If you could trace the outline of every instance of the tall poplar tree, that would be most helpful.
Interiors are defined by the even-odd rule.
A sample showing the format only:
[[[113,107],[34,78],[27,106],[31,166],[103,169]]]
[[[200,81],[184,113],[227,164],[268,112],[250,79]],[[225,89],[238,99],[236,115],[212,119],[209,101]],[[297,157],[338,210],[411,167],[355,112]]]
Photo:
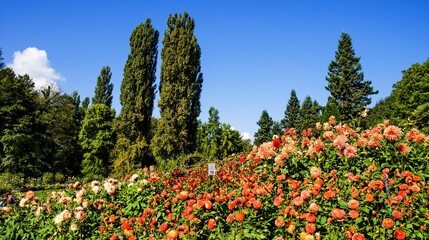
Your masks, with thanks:
[[[272,133],[272,128],[274,123],[272,119],[266,110],[263,110],[260,120],[257,123],[260,127],[254,136],[255,138],[254,143],[255,145],[259,145],[265,142],[270,141],[271,141],[273,136]]]
[[[298,120],[300,107],[300,103],[298,98],[294,89],[292,89],[291,92],[289,100],[284,115],[285,113],[284,119],[282,119],[281,123],[284,128],[296,128],[298,125]]]
[[[158,52],[157,48],[159,36],[159,32],[153,28],[150,18],[145,23],[137,26],[132,33],[130,39],[130,45],[131,51],[128,57],[124,70],[121,88],[120,102],[122,106],[121,112],[118,120],[115,125],[118,136],[117,144],[115,146],[114,157],[114,172],[121,173],[131,171],[133,168],[147,165],[151,163],[149,151],[150,137],[150,130],[155,94],[156,67]]]
[[[93,98],[92,99],[92,104],[104,104],[108,107],[111,108],[113,95],[112,97],[113,85],[114,84],[110,83],[112,74],[109,66],[103,66],[99,76],[97,80],[97,84],[95,90],[95,94]]]
[[[160,99],[158,103],[160,110],[160,118],[156,132],[153,141],[152,149],[157,161],[172,159],[191,153],[196,149],[196,145],[198,125],[197,118],[200,113],[200,98],[203,80],[200,63],[201,50],[194,34],[195,23],[186,11],[183,15],[181,14],[170,15],[167,22],[167,29],[164,34],[163,47],[161,54],[162,63],[161,68],[161,74],[159,90],[160,94]]]
[[[355,57],[355,52],[352,46],[352,41],[349,35],[343,32],[338,45],[338,49],[335,53],[335,60],[331,61],[328,68],[328,75],[326,78],[329,86],[325,87],[330,93],[328,101],[330,102],[334,102],[338,108],[342,119],[348,121],[359,116],[359,115],[371,101],[370,95],[377,94],[379,91],[374,91],[371,85],[371,81],[364,80],[364,74],[360,62],[360,57]]]

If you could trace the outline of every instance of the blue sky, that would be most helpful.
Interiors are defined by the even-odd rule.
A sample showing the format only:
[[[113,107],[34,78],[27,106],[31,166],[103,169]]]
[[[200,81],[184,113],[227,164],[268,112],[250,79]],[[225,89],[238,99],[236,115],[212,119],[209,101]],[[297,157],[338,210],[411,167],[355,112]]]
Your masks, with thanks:
[[[328,64],[334,58],[341,32],[346,32],[351,36],[356,55],[360,57],[365,79],[372,81],[372,86],[380,93],[372,97],[373,105],[379,100],[389,95],[393,84],[402,78],[401,72],[415,63],[422,63],[429,58],[428,1],[373,1],[369,0],[357,1],[248,1],[243,0],[191,1],[146,1],[140,0],[118,1],[106,0],[76,1],[29,1],[2,1],[0,45],[3,51],[4,62],[18,71],[26,72],[39,81],[56,82],[61,90],[67,93],[78,91],[82,98],[93,96],[96,80],[102,67],[108,64],[111,68],[114,91],[113,107],[120,111],[119,96],[123,70],[129,50],[129,38],[134,28],[148,18],[152,19],[153,27],[160,31],[159,56],[162,48],[162,40],[169,14],[188,12],[196,23],[195,34],[202,50],[201,66],[204,77],[203,90],[201,98],[202,107],[201,120],[207,122],[210,105],[218,109],[221,122],[228,123],[242,133],[247,132],[253,137],[258,128],[257,122],[264,108],[274,120],[282,119],[292,88],[296,91],[300,102],[308,95],[324,106],[329,94],[325,89]],[[157,107],[153,116],[160,116]],[[159,80],[160,71],[158,66],[157,76]]]

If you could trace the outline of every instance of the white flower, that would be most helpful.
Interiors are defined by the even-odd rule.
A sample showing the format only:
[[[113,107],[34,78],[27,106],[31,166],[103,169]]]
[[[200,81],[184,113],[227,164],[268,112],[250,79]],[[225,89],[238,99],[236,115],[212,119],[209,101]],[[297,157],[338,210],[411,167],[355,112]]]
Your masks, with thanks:
[[[137,179],[138,178],[138,174],[133,174],[130,179],[130,182],[134,183]]]

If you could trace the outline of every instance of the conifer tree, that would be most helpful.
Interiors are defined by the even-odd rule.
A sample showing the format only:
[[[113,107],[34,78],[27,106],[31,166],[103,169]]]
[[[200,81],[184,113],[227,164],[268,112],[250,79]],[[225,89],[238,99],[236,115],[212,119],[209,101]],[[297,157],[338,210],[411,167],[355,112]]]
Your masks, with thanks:
[[[284,119],[281,120],[281,125],[282,123],[283,128],[295,128],[299,125],[298,120],[299,115],[300,103],[297,97],[295,90],[292,89],[288,103],[284,115],[285,113]]]
[[[326,88],[330,93],[328,101],[334,102],[337,106],[341,115],[341,120],[349,121],[358,116],[371,101],[370,95],[377,94],[379,91],[374,91],[371,85],[371,81],[364,80],[364,74],[360,62],[360,57],[355,57],[355,52],[352,46],[352,42],[350,37],[347,33],[342,33],[338,46],[338,49],[335,53],[335,60],[331,61],[328,68],[328,75],[326,78],[328,85]]]
[[[192,153],[196,148],[198,123],[197,118],[200,113],[200,97],[203,81],[200,63],[201,51],[194,33],[195,24],[193,19],[186,13],[182,14],[170,15],[167,22],[167,28],[164,34],[163,47],[161,54],[162,63],[161,68],[160,87],[159,85],[160,99],[158,103],[160,111],[160,118],[158,123],[158,127],[153,139],[152,149],[157,161],[161,161],[170,159],[174,159],[180,156]]]
[[[92,99],[92,104],[100,104],[98,103],[104,104],[108,107],[111,108],[113,95],[112,97],[113,85],[114,84],[110,83],[112,74],[109,66],[103,66],[99,76],[97,80],[97,84],[95,90],[95,94],[93,98]]]
[[[255,138],[254,143],[255,145],[259,145],[265,142],[271,141],[273,136],[272,133],[272,128],[274,123],[272,119],[266,110],[263,110],[260,120],[256,123],[260,126],[259,127],[258,131],[256,132],[254,136]]]
[[[113,156],[114,162],[114,170],[117,174],[130,171],[134,168],[151,164],[149,147],[150,141],[150,131],[155,93],[156,68],[158,52],[157,48],[159,35],[158,31],[153,28],[150,18],[144,23],[137,26],[132,33],[130,39],[130,45],[131,51],[125,64],[121,89],[120,102],[122,106],[121,112],[118,120],[115,125],[115,129],[118,135],[118,139],[115,148]]]
[[[317,101],[312,101],[312,100],[310,96],[306,96],[304,100],[300,110],[300,114],[298,118],[298,122],[299,122],[297,129],[300,132],[309,128],[314,128],[316,123],[319,121],[320,117],[320,107]]]

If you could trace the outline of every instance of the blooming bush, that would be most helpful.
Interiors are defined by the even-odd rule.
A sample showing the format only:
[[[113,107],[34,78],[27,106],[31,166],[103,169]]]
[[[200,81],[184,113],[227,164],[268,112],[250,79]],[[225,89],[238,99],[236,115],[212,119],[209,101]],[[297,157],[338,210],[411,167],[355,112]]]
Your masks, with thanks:
[[[429,178],[428,159],[429,138],[415,129],[405,132],[387,122],[372,129],[365,130],[353,129],[346,125],[336,124],[332,118],[330,122],[298,134],[292,129],[286,129],[285,133],[245,154],[232,156],[216,163],[216,176],[208,176],[207,162],[202,162],[189,169],[177,169],[168,173],[161,173],[153,168],[145,169],[119,180],[109,179],[82,184],[78,182],[61,192],[52,192],[47,199],[37,199],[32,192],[27,192],[19,202],[11,203],[2,208],[0,219],[0,236],[10,239],[237,239],[429,239],[428,182]]]

